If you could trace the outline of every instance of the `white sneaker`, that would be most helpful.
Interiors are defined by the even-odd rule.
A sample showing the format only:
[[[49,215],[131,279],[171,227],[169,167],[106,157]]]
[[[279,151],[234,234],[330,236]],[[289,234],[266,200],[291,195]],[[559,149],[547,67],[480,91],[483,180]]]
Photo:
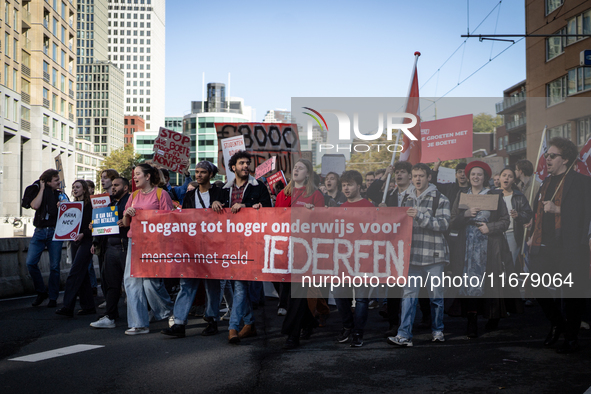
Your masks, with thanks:
[[[110,319],[108,316],[103,316],[98,320],[94,322],[90,323],[90,326],[96,328],[115,328],[116,326],[115,321]]]
[[[586,321],[581,321],[580,328],[582,329],[589,330],[591,328],[589,323],[585,322]]]
[[[231,316],[231,311],[229,308],[228,310],[221,318],[221,320],[229,321]]]
[[[402,337],[398,335],[394,337],[388,337],[387,342],[388,344],[395,345],[403,347],[412,347],[413,345],[412,340],[408,338]]]
[[[174,316],[171,315],[168,320],[169,327],[171,327],[175,324],[174,321]]]
[[[128,335],[133,335],[148,334],[149,332],[149,328],[143,327],[134,327],[125,331],[125,334]]]
[[[284,308],[278,308],[277,315],[280,316],[286,316],[287,312],[288,311]]]
[[[100,309],[105,309],[106,307],[106,301],[102,303],[97,307]]]
[[[444,335],[442,331],[436,331],[432,333],[432,341],[435,342],[444,342],[445,340]]]

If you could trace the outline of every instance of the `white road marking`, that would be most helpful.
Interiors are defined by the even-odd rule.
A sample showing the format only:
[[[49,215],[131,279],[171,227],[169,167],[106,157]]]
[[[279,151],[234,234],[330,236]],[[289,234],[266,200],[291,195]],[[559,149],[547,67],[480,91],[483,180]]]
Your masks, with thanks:
[[[104,347],[104,345],[90,345],[78,344],[80,345],[75,345],[44,352],[34,354],[17,358],[9,359],[9,361],[35,362],[53,358],[62,356],[72,354]]]

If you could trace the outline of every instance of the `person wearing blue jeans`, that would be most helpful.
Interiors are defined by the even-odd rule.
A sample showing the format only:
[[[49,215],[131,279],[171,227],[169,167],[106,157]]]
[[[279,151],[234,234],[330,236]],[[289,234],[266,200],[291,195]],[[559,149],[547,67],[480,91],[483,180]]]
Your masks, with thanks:
[[[52,241],[53,236],[55,231],[55,227],[47,227],[43,228],[36,228],[33,236],[30,242],[26,263],[29,273],[33,281],[36,292],[41,296],[42,300],[49,297],[51,306],[55,306],[55,302],[59,296],[60,274],[60,265],[62,252],[63,242],[59,241]],[[38,266],[42,253],[47,246],[50,263],[50,272],[48,282],[48,286],[46,287],[40,270]]]
[[[240,281],[236,280],[234,283],[234,293],[233,306],[229,323],[229,330],[234,330],[240,333],[241,322],[243,322],[245,327],[254,325],[254,318],[249,295],[249,281]],[[235,337],[238,339],[230,340],[230,343],[238,343],[241,337]]]
[[[162,334],[170,336],[185,337],[185,327],[188,322],[188,315],[200,285],[204,283],[207,296],[207,306],[204,319],[209,323],[201,333],[204,336],[210,336],[218,333],[217,323],[219,320],[220,280],[214,279],[180,278],[180,290],[175,301],[173,314],[174,316],[174,325],[166,329],[161,331]]]
[[[443,325],[444,303],[444,290],[442,276],[445,266],[449,261],[449,250],[444,235],[448,228],[451,216],[449,200],[437,190],[436,186],[429,183],[431,179],[431,170],[426,164],[418,163],[412,167],[412,180],[414,189],[404,197],[400,207],[409,207],[406,214],[413,219],[412,242],[409,269],[401,303],[401,323],[395,336],[388,337],[388,344],[404,347],[413,346],[412,339],[412,328],[414,321],[419,293],[422,286],[426,286],[429,292],[431,315],[432,341],[437,342],[444,342]],[[439,276],[440,282],[436,287],[433,283],[433,276]],[[428,284],[423,282],[429,278]]]
[[[49,297],[48,307],[55,307],[59,293],[60,277],[60,266],[63,242],[52,240],[55,230],[58,215],[59,189],[61,184],[58,170],[48,169],[42,173],[39,179],[25,189],[22,201],[22,207],[35,210],[33,223],[36,228],[29,245],[26,264],[38,296],[31,306],[39,306],[45,299]],[[46,247],[49,253],[50,265],[50,271],[47,288],[38,265],[42,254]]]

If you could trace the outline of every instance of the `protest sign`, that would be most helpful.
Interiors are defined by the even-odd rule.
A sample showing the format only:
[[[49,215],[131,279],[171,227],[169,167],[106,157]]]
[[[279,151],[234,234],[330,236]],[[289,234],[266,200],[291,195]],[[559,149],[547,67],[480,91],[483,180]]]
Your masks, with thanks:
[[[188,136],[160,127],[158,136],[155,141],[153,150],[154,150],[153,162],[158,164],[174,172],[183,173],[188,169],[190,161],[190,144],[191,140]]]
[[[461,209],[478,208],[482,210],[495,211],[498,207],[498,202],[499,194],[487,194],[483,195],[479,194],[473,194],[461,193],[460,195],[459,208]]]
[[[57,170],[59,174],[59,178],[61,185],[61,187],[62,191],[65,186],[65,178],[62,161],[61,158],[61,154],[54,158],[56,166],[56,170]]]
[[[329,172],[333,172],[338,174],[339,176],[345,171],[346,167],[346,157],[342,154],[326,154],[322,156],[321,169],[321,176],[325,177]]]
[[[276,173],[272,175],[267,178],[267,182],[270,188],[274,194],[278,194],[275,189],[275,184],[281,181],[285,187],[287,184],[283,171],[281,171],[281,170]]]
[[[255,178],[258,179],[263,176],[269,172],[274,170],[276,165],[276,158],[275,156],[270,159],[257,166],[255,172]]]
[[[466,115],[430,121],[421,122],[421,131],[422,149],[421,162],[426,163],[435,162],[439,160],[443,161],[471,157],[473,150],[473,115]]]
[[[221,144],[223,154],[223,158],[224,168],[228,167],[229,159],[237,152],[245,150],[245,144],[243,136],[237,136],[223,139],[218,142]],[[230,170],[226,172],[226,181],[229,182],[233,180],[235,176],[233,172]],[[218,158],[218,164],[219,162],[219,156]]]
[[[273,156],[277,156],[276,163],[276,168],[283,171],[289,177],[294,164],[301,156],[299,139],[297,125],[282,123],[215,123],[216,130],[218,137],[218,165],[221,174],[227,174],[231,171],[226,171],[226,166],[222,159],[223,147],[221,141],[227,138],[238,136],[243,136],[245,144],[244,150],[252,154],[253,158],[251,164],[251,173],[254,173],[256,167]]]
[[[65,241],[74,240],[79,233],[82,219],[83,205],[83,201],[79,201],[75,202],[63,202],[59,204],[58,217],[53,238],[54,241]]]
[[[438,183],[453,183],[456,181],[455,174],[455,170],[453,169],[448,168],[444,167],[439,167],[438,171],[437,182]]]
[[[484,162],[490,166],[491,167],[492,175],[499,174],[503,169],[505,167],[503,158],[498,156],[493,156],[491,157],[478,158],[476,157],[468,158],[467,161],[469,163],[473,161],[480,161]]]
[[[94,195],[90,196],[92,207],[94,209],[101,208],[109,206],[110,202],[110,197],[109,193],[102,193],[104,194]]]
[[[96,209],[93,209],[93,218],[92,235],[94,236],[119,234],[119,227],[117,223],[118,219],[118,212],[116,206],[108,206],[100,208]]]
[[[234,215],[227,208],[221,214],[209,209],[170,211],[166,212],[147,210],[138,211],[132,223],[133,241],[131,264],[131,277],[170,277],[297,282],[304,276],[332,275],[349,277],[366,275],[375,277],[384,282],[388,276],[407,276],[412,234],[412,219],[406,214],[407,208],[316,208],[312,210],[299,208],[262,208],[257,210],[245,209]]]

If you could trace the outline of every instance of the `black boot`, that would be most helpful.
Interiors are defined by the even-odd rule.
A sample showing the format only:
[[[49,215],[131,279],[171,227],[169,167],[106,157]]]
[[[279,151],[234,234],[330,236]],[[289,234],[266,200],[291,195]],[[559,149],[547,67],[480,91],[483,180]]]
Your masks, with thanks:
[[[201,333],[202,336],[209,336],[213,335],[218,334],[218,330],[217,323],[216,321],[211,320],[206,327]]]
[[[165,329],[161,331],[161,335],[162,334],[179,338],[184,338],[185,336],[185,325],[177,324],[172,324],[174,325],[169,328]]]
[[[563,330],[561,325],[552,325],[550,331],[547,336],[544,342],[544,346],[551,346],[558,342],[559,339],[561,334],[562,334]]]
[[[283,344],[283,349],[288,350],[294,349],[298,347],[300,345],[298,337],[290,335],[287,339],[284,345]]]
[[[477,313],[473,312],[469,312],[471,313],[468,313],[467,332],[467,337],[470,338],[477,338],[478,336],[477,317]]]

